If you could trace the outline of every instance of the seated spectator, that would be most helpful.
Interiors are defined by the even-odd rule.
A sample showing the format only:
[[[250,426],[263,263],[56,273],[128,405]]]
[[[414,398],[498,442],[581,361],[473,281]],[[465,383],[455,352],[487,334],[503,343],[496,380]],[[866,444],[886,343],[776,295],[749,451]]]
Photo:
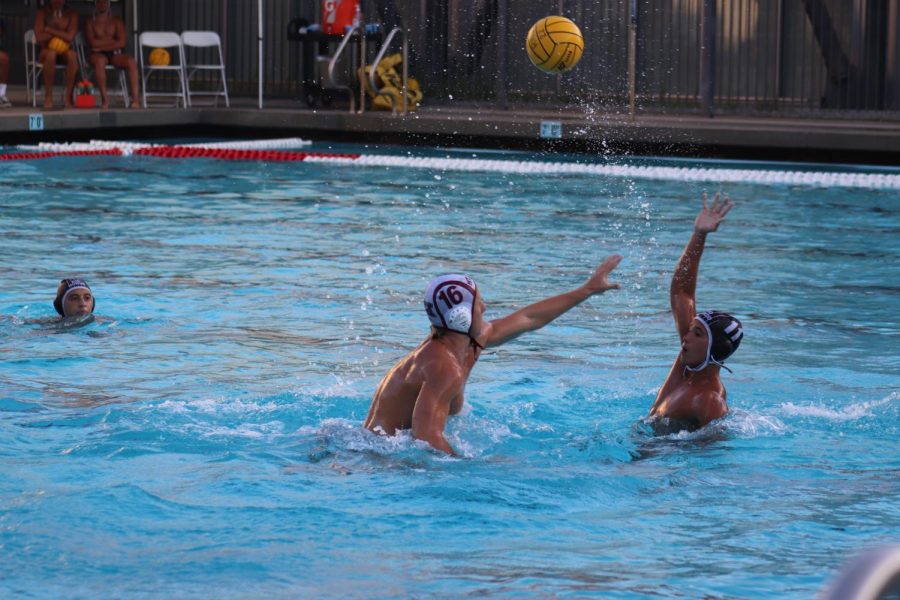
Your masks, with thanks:
[[[66,89],[64,103],[65,108],[71,108],[73,100],[73,93],[78,69],[77,58],[72,46],[78,27],[78,16],[75,11],[67,8],[64,0],[49,0],[48,4],[37,12],[34,31],[37,42],[42,46],[39,58],[43,68],[44,88],[44,109],[53,109],[52,89],[58,62],[66,65]]]
[[[134,58],[124,52],[126,41],[125,25],[121,19],[112,15],[110,8],[110,0],[95,0],[95,7],[92,17],[85,22],[85,37],[91,52],[89,60],[94,67],[97,83],[101,96],[102,109],[108,108],[106,65],[110,64],[119,69],[127,70],[131,99],[131,108],[139,108],[138,68]]]
[[[4,49],[3,37],[4,33],[4,21],[0,17],[0,109],[7,108],[13,106],[6,96],[9,66],[9,55]]]

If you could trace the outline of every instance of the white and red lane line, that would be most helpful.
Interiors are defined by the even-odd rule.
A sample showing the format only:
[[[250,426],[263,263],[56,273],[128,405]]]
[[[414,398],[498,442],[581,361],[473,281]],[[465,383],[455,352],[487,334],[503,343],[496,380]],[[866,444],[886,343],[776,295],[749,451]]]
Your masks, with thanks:
[[[29,160],[58,157],[63,156],[97,156],[101,155],[112,156],[121,156],[122,152],[117,149],[88,149],[84,150],[48,151],[27,152],[4,154],[0,152],[0,161],[25,160]]]
[[[418,168],[449,171],[473,171],[518,174],[577,174],[632,179],[664,180],[689,182],[778,184],[820,187],[844,187],[874,189],[900,189],[900,175],[872,173],[806,171],[787,171],[647,166],[500,160],[369,155],[362,155],[357,159],[350,161],[344,158],[333,159],[327,156],[311,157],[306,161],[379,167]]]
[[[0,160],[26,160],[59,156],[120,155],[152,156],[170,158],[210,158],[227,160],[300,161],[371,167],[505,173],[521,175],[536,174],[564,174],[636,179],[718,183],[752,183],[768,185],[790,185],[831,188],[836,187],[895,190],[900,189],[900,175],[877,173],[852,172],[792,171],[651,166],[478,159],[439,157],[422,157],[304,152],[279,150],[280,145],[291,146],[303,141],[297,137],[284,140],[265,140],[231,143],[172,146],[93,141],[86,144],[48,144],[35,147],[35,152],[0,154]]]

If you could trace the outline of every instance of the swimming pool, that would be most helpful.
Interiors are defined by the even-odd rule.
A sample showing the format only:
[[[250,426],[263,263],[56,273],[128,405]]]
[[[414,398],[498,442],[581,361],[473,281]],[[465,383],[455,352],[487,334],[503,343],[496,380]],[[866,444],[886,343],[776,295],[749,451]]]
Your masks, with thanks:
[[[858,549],[900,539],[900,375],[900,212],[895,190],[729,183],[723,187],[737,205],[706,247],[698,289],[698,307],[728,310],[743,319],[746,336],[726,375],[731,414],[699,433],[654,436],[642,422],[678,348],[666,296],[672,268],[689,234],[701,192],[719,189],[703,182],[632,179],[585,174],[519,174],[312,163],[235,162],[104,156],[4,163],[0,171],[3,286],[0,292],[0,543],[2,596],[139,598],[564,596],[797,598],[813,596]],[[432,274],[463,269],[479,283],[492,318],[583,281],[599,260],[616,251],[626,256],[616,275],[623,288],[587,302],[553,324],[483,356],[467,387],[468,409],[448,423],[448,440],[468,458],[448,459],[419,448],[406,437],[379,439],[360,429],[374,387],[388,368],[427,333],[420,295]],[[47,323],[56,282],[65,275],[84,275],[97,296],[96,322],[70,330]],[[472,150],[448,155],[541,161],[525,154],[501,155]],[[378,152],[401,156],[408,150],[389,147]]]

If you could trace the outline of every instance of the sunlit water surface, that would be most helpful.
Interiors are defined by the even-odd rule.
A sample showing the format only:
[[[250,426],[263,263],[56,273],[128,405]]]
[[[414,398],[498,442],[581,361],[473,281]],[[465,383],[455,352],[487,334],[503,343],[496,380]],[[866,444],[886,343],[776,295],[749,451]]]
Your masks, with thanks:
[[[895,192],[731,185],[724,189],[737,204],[718,233],[710,236],[698,286],[698,307],[728,310],[743,319],[746,336],[725,377],[732,412],[699,432],[656,437],[643,420],[679,346],[668,308],[668,282],[707,185],[576,176],[533,176],[275,163],[99,157],[4,163],[0,175],[0,557],[0,595],[21,597],[216,598],[533,596],[809,598],[859,549],[900,540],[900,324],[900,210]],[[491,318],[582,283],[602,257],[615,252],[626,256],[614,277],[623,288],[590,300],[550,326],[483,355],[467,386],[467,409],[448,423],[448,438],[466,459],[445,459],[402,435],[385,440],[360,429],[373,390],[385,371],[428,332],[420,296],[432,274],[461,269],[479,281]],[[52,297],[61,276],[85,276],[97,296],[97,320],[74,328],[53,323]]]

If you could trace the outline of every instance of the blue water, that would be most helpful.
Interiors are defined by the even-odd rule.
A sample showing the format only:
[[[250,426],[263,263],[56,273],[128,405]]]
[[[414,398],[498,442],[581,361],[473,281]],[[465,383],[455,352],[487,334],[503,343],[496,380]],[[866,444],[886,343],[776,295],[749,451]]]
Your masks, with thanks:
[[[516,597],[810,598],[827,585],[846,561],[863,548],[900,540],[900,322],[900,206],[895,192],[734,185],[725,189],[737,205],[708,243],[698,287],[698,307],[728,310],[743,319],[746,336],[726,375],[731,413],[698,433],[655,436],[643,420],[679,347],[666,296],[672,269],[690,231],[704,185],[577,176],[531,176],[274,163],[99,157],[2,163],[0,184],[0,596],[30,598],[273,598]],[[372,392],[385,371],[428,332],[420,295],[433,273],[467,271],[479,282],[491,319],[582,282],[602,258],[615,251],[626,256],[615,276],[623,288],[590,300],[546,328],[484,354],[467,387],[468,408],[448,423],[448,439],[466,458],[446,459],[406,437],[378,438],[360,428]],[[95,322],[60,328],[50,303],[60,277],[85,276],[98,298]]]

